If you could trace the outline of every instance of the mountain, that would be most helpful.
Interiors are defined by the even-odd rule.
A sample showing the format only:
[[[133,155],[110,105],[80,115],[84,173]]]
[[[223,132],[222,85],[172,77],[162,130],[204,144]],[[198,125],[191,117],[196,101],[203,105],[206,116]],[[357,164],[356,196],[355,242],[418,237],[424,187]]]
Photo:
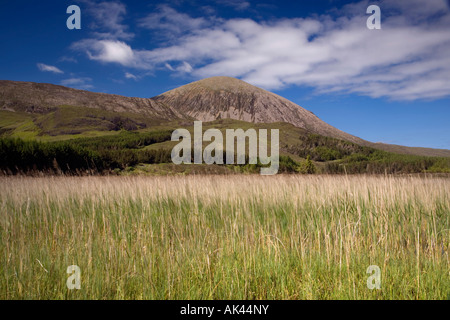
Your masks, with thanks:
[[[321,120],[311,112],[297,105],[282,97],[234,78],[226,77],[213,77],[188,84],[150,99],[125,97],[116,95],[78,90],[55,85],[23,82],[0,81],[0,109],[36,113],[46,113],[61,105],[67,105],[101,109],[106,111],[139,113],[155,119],[168,120],[192,118],[203,121],[211,121],[223,118],[227,118],[257,123],[264,123],[285,122],[317,134],[333,137],[361,144],[363,140],[334,128]]]
[[[311,112],[280,96],[234,78],[226,77],[213,77],[191,83],[169,91],[152,98],[136,98],[78,90],[51,84],[10,81],[4,80],[0,81],[0,134],[23,137],[74,135],[89,131],[94,135],[107,131],[144,129],[156,125],[177,121],[187,124],[196,119],[204,122],[225,119],[231,119],[259,124],[287,123],[311,133],[354,143],[358,145],[397,153],[430,156],[450,157],[450,150],[422,148],[414,148],[369,142],[337,129],[321,120]]]
[[[363,140],[339,130],[324,122],[311,112],[280,96],[231,77],[213,77],[191,83],[159,95],[152,99],[168,107],[171,107],[191,117],[205,122],[225,118],[257,123],[266,123],[285,122],[317,134],[341,139],[361,144]]]

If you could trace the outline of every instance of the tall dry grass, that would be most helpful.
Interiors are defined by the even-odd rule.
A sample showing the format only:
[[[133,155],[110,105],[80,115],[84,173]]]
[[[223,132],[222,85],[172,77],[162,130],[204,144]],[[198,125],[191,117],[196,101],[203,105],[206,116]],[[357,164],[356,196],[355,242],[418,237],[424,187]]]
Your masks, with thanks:
[[[267,177],[246,175],[241,176],[103,177],[0,177],[0,299],[343,299],[445,299],[449,293],[450,183],[449,178],[374,176],[314,176],[282,175]],[[81,268],[82,290],[67,290],[68,265],[77,265]],[[377,264],[381,269],[381,290],[368,290],[366,268]]]

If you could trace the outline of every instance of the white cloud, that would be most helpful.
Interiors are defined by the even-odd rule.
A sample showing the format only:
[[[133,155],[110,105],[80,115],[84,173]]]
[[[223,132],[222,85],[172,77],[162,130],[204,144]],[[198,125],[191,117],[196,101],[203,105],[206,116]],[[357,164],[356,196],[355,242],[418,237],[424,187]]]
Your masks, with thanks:
[[[135,60],[134,53],[130,46],[123,42],[114,40],[104,40],[86,39],[88,40],[83,40],[76,43],[71,47],[77,50],[85,51],[88,56],[91,60],[96,60],[104,62],[113,63],[117,63],[121,64],[125,66],[131,66],[135,65]]]
[[[94,35],[95,37],[103,39],[119,39],[128,40],[133,38],[134,34],[128,31],[128,26],[122,23],[127,11],[125,5],[119,1],[101,2],[96,2],[89,0],[84,1],[87,6],[87,13],[92,16],[94,21],[90,27],[95,30]]]
[[[188,15],[184,13],[180,13],[170,7],[166,5],[160,5],[157,11],[146,16],[146,17],[139,20],[139,26],[148,29],[152,30],[165,31],[165,34],[170,33],[176,35],[187,32],[195,30],[210,24],[210,22],[204,18],[193,18]]]
[[[179,66],[175,68],[171,65],[169,63],[165,63],[165,66],[168,70],[180,73],[191,73],[193,70],[193,68],[188,62],[184,61],[182,63],[178,65]]]
[[[91,78],[85,77],[81,77],[77,78],[72,78],[66,79],[61,81],[61,85],[75,88],[80,89],[86,90],[88,89],[92,89],[93,87],[94,86],[89,83],[90,82],[93,80]]]
[[[382,30],[367,30],[366,25],[368,0],[357,3],[348,5],[330,14],[312,18],[283,19],[263,22],[259,22],[249,19],[238,19],[222,20],[214,18],[209,21],[199,20],[177,12],[169,7],[163,7],[164,21],[158,26],[158,14],[147,20],[147,28],[165,28],[175,32],[182,29],[189,32],[178,35],[175,43],[171,37],[165,45],[152,50],[134,50],[126,43],[118,41],[87,40],[73,46],[86,52],[91,59],[106,62],[116,62],[125,66],[149,70],[165,66],[170,71],[187,72],[198,78],[221,75],[237,77],[267,89],[278,89],[292,85],[313,87],[319,92],[356,93],[373,97],[385,97],[402,100],[433,99],[450,96],[450,9],[444,0],[383,1],[378,3],[382,11]],[[369,4],[378,4],[372,0]]]
[[[67,62],[76,63],[78,62],[77,59],[73,58],[75,57],[66,56],[62,56],[59,60],[61,62]]]
[[[187,62],[186,61],[182,61],[184,62],[175,70],[186,73],[191,73],[193,70],[192,66]]]
[[[38,67],[40,71],[47,72],[51,72],[61,74],[65,73],[64,72],[58,68],[54,66],[47,65],[42,63],[38,63],[37,66]]]
[[[175,70],[169,63],[165,63],[165,67],[170,70],[172,71],[176,71]]]
[[[246,1],[238,0],[216,0],[216,1],[218,4],[234,8],[235,10],[240,11],[247,9],[250,7],[250,3]]]
[[[138,80],[138,77],[128,72],[125,73],[125,78],[129,79]]]

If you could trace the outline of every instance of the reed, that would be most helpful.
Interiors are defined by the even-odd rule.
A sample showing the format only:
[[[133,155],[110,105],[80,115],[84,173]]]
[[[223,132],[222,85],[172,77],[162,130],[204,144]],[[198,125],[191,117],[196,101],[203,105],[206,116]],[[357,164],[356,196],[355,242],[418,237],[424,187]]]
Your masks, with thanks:
[[[218,176],[34,177],[0,177],[0,299],[446,299],[449,294],[450,202],[450,180],[444,177],[372,176],[281,175],[264,177],[255,175]],[[81,267],[81,290],[70,290],[66,287],[67,269],[71,264]],[[372,264],[381,268],[381,289],[368,290],[366,270]]]

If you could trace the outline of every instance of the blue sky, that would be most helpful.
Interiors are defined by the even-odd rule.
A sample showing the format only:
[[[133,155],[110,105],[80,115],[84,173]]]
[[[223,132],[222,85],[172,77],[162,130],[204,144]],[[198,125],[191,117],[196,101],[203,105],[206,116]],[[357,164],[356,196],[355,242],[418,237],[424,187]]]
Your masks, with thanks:
[[[209,1],[179,0],[167,2],[151,1],[19,1],[2,1],[0,13],[0,41],[3,45],[0,54],[0,79],[51,83],[98,92],[113,93],[128,96],[151,97],[184,84],[207,77],[220,75],[233,76],[281,95],[307,109],[337,128],[370,141],[407,145],[450,149],[450,15],[449,2],[445,0],[334,1],[330,0],[298,1],[255,1],[221,0]],[[73,3],[81,8],[81,30],[68,30],[66,8]],[[381,10],[381,30],[369,30],[366,26],[368,5],[377,4]]]

